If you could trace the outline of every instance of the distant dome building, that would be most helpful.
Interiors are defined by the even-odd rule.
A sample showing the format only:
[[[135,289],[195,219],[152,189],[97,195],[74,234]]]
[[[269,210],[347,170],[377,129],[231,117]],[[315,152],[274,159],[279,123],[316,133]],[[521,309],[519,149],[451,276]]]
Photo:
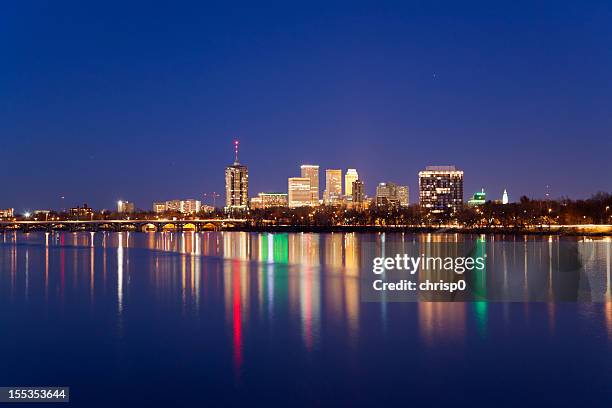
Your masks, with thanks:
[[[473,197],[469,200],[468,201],[468,205],[471,206],[477,206],[482,205],[486,203],[486,194],[483,188],[480,192],[478,192],[474,193]]]

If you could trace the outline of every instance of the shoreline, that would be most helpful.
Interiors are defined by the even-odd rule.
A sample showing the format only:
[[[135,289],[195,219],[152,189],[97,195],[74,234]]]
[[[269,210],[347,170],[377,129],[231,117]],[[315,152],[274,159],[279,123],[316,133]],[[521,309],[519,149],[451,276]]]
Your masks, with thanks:
[[[173,227],[163,230],[169,232],[194,231],[200,232],[209,231],[231,231],[269,233],[378,233],[386,232],[391,233],[410,233],[467,234],[507,235],[522,236],[526,235],[541,236],[575,236],[612,237],[612,225],[585,224],[581,225],[552,225],[517,228],[513,227],[496,227],[488,228],[484,227],[434,226],[292,226],[288,225],[276,226],[269,225],[263,226],[256,226],[243,224],[223,225],[212,226],[211,224],[201,225],[195,220],[179,220],[175,221],[163,221],[163,223],[170,224],[175,223]],[[36,231],[79,232],[85,231],[90,232],[117,232],[126,231],[137,232],[158,231],[162,228],[161,224],[152,230],[145,230],[142,226],[152,224],[145,220],[134,220],[117,223],[114,228],[89,226],[87,222],[77,221],[71,221],[74,227],[66,228],[37,228],[33,226],[24,228],[0,228],[0,234],[15,232],[27,233]],[[96,221],[103,224],[105,221]],[[191,227],[185,228],[189,223]]]
[[[521,228],[476,228],[454,227],[425,227],[403,226],[329,226],[325,227],[319,226],[270,226],[254,227],[254,226],[223,229],[220,231],[231,231],[280,233],[278,232],[297,233],[301,232],[308,233],[330,233],[334,232],[345,233],[382,233],[380,232],[410,233],[483,234],[518,235],[534,235],[541,236],[545,235],[568,236],[585,236],[604,237],[608,236],[612,237],[612,226],[605,225],[601,226],[593,225],[586,225],[584,226],[564,226]]]

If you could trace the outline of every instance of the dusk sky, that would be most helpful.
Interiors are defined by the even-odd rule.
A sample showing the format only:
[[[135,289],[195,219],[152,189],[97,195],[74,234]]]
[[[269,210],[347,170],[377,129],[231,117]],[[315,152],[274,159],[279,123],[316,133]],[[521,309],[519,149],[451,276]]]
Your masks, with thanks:
[[[523,195],[543,197],[547,183],[553,196],[587,197],[600,190],[612,192],[612,1],[526,1],[320,2],[141,2],[5,2],[0,13],[0,147],[4,172],[0,208],[13,207],[18,211],[61,207],[60,196],[65,196],[65,207],[86,202],[96,208],[113,208],[118,198],[134,201],[138,207],[149,209],[153,200],[199,197],[217,190],[224,197],[224,167],[233,161],[232,139],[240,139],[240,161],[249,167],[251,197],[262,191],[287,191],[287,177],[298,176],[300,163],[320,164],[322,192],[325,168],[357,168],[370,195],[381,180],[410,185],[410,202],[418,200],[417,172],[427,165],[455,165],[465,171],[465,199],[483,186],[494,200],[507,188],[513,201]]]

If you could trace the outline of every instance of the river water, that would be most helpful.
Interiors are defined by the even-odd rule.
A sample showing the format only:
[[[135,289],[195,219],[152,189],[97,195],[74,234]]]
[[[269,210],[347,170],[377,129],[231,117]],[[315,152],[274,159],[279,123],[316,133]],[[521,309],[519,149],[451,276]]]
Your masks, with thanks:
[[[469,404],[473,406],[508,406],[544,404],[609,406],[612,397],[612,303],[610,297],[610,239],[472,236],[435,234],[277,234],[234,232],[172,233],[58,233],[0,234],[0,362],[0,386],[69,386],[72,406],[226,406],[230,405],[351,406]],[[482,286],[490,294],[525,293],[535,286],[551,290],[538,292],[530,301],[498,302],[494,301],[430,302],[420,298],[410,302],[368,302],[363,300],[365,258],[389,244],[430,241],[486,242],[490,253],[495,242],[506,241],[508,249],[494,254],[500,265]],[[569,295],[556,271],[567,251],[563,245],[570,241],[582,265],[581,278],[571,280]],[[520,250],[534,243],[534,250]]]

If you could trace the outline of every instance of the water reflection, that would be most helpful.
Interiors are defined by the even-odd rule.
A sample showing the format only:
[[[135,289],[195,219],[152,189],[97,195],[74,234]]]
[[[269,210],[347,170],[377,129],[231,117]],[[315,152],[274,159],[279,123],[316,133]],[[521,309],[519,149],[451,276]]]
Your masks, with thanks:
[[[119,315],[121,315],[123,308],[123,283],[124,279],[123,275],[124,259],[124,251],[123,240],[124,236],[122,232],[119,232],[117,235],[118,244],[117,245],[117,303]]]
[[[439,342],[460,342],[464,340],[466,329],[466,303],[422,302],[418,304],[419,332],[424,343],[429,346],[435,345]],[[482,311],[475,308],[476,312]],[[481,316],[476,314],[477,319]],[[480,301],[475,304],[482,304]]]
[[[225,300],[227,321],[230,325],[230,329],[232,334],[233,358],[235,371],[239,377],[243,360],[243,332],[247,323],[248,313],[248,308],[249,282],[246,264],[237,259],[225,262],[225,267],[228,272],[224,281]]]
[[[462,343],[471,325],[482,338],[487,337],[492,323],[490,299],[534,299],[548,302],[545,309],[550,332],[557,331],[558,307],[552,300],[603,300],[600,310],[608,337],[612,340],[611,239],[596,240],[525,237],[465,236],[454,234],[342,234],[216,232],[118,233],[48,233],[3,234],[0,240],[0,292],[12,301],[33,301],[38,294],[49,305],[85,298],[94,309],[112,304],[121,333],[131,309],[140,310],[145,304],[158,311],[177,308],[182,319],[195,319],[214,312],[217,305],[222,309],[225,329],[235,371],[239,376],[244,368],[247,338],[255,326],[273,332],[295,326],[301,346],[308,352],[319,350],[326,327],[334,327],[350,348],[357,349],[368,310],[376,311],[376,320],[384,328],[390,325],[388,303],[368,304],[361,301],[365,273],[369,273],[369,259],[374,255],[391,255],[417,247],[418,253],[430,256],[460,256],[469,253],[477,257],[488,256],[487,265],[468,276],[473,298],[471,303],[426,302],[430,300],[463,300],[437,295],[424,295],[417,299],[418,338],[429,347],[443,342]],[[419,279],[441,279],[440,271],[425,272]],[[528,321],[530,305],[525,302],[523,318]],[[507,307],[501,320],[510,320]]]

